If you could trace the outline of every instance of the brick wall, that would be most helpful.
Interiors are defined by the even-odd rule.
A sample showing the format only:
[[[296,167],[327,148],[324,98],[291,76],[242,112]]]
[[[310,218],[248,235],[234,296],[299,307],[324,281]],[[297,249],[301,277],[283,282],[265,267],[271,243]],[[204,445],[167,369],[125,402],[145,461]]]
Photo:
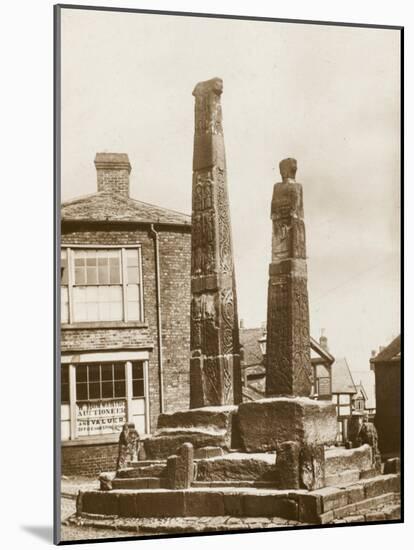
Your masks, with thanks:
[[[378,432],[379,444],[380,450],[382,454],[391,455],[400,455],[400,449],[401,398],[400,375],[400,362],[390,362],[388,363],[375,363],[375,370],[376,411],[374,422]]]
[[[115,471],[118,454],[118,443],[109,443],[99,445],[67,446],[63,446],[61,450],[61,474],[68,476],[82,475],[87,476],[94,476],[104,471]]]
[[[149,364],[150,418],[151,432],[155,429],[160,409],[156,294],[154,241],[149,231],[149,226],[130,226],[110,224],[92,226],[84,222],[76,223],[62,224],[61,243],[68,245],[72,244],[123,245],[140,244],[142,248],[144,308],[145,327],[107,328],[79,328],[63,329],[61,333],[61,352],[138,348],[149,349]],[[167,411],[189,406],[190,299],[190,284],[191,236],[189,228],[169,226],[157,229],[159,234],[162,322],[164,369],[164,392]]]

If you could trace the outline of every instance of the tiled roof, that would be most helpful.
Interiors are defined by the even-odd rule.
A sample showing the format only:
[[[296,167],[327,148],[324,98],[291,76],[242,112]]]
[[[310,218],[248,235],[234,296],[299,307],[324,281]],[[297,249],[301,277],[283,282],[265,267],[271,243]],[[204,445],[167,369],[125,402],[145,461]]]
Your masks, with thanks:
[[[331,368],[332,376],[332,393],[349,393],[353,394],[357,391],[347,362],[345,358],[339,358],[341,359],[336,359]]]
[[[191,216],[178,212],[160,207],[130,198],[108,193],[98,192],[91,195],[81,197],[62,203],[61,208],[61,218],[63,222],[68,221],[121,222],[150,223],[180,225],[191,225]]]
[[[401,339],[400,334],[387,346],[381,351],[373,358],[371,359],[371,363],[386,362],[396,360],[400,360],[401,346]]]

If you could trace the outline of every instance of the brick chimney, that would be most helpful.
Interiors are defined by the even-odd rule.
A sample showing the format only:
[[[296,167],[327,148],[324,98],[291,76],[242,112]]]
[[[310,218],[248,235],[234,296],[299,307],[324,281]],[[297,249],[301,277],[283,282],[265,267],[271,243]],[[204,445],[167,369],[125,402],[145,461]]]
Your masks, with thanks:
[[[327,352],[329,352],[328,341],[327,337],[324,334],[324,330],[326,329],[321,329],[321,335],[319,339],[319,343],[322,349],[323,349]]]
[[[124,153],[97,153],[95,159],[95,164],[97,172],[97,186],[98,192],[122,196],[126,198],[129,197],[129,175],[131,171],[131,166],[129,160],[128,155]]]

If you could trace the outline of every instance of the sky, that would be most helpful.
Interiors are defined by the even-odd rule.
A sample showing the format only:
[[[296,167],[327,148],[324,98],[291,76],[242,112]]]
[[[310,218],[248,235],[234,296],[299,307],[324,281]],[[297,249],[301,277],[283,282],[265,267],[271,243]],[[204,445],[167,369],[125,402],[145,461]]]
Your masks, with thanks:
[[[317,339],[323,327],[333,355],[347,358],[352,371],[368,371],[371,351],[389,343],[400,331],[400,34],[394,30],[138,14],[64,9],[62,13],[62,153],[61,200],[96,192],[95,154],[99,151],[128,153],[132,167],[130,188],[132,198],[191,214],[192,153],[194,126],[194,99],[191,92],[197,82],[215,77],[224,79],[222,104],[239,314],[246,327],[260,326],[266,318],[268,270],[271,252],[270,204],[274,184],[281,180],[277,165],[285,156],[298,159],[297,181],[303,184],[308,263],[308,281],[311,333]]]

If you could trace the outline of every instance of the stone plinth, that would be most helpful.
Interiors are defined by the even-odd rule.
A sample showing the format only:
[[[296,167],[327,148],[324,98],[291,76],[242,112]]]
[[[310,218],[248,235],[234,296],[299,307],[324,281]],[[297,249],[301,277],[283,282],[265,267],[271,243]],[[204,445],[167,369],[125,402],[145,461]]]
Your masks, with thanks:
[[[144,443],[146,453],[149,458],[166,458],[170,455],[177,453],[182,444],[188,442],[193,445],[197,455],[197,449],[205,447],[220,447],[226,449],[231,449],[234,435],[235,416],[237,412],[237,406],[230,405],[226,406],[207,407],[159,415],[157,432],[153,437],[146,439]]]
[[[243,447],[248,452],[256,452],[277,450],[278,445],[288,441],[293,441],[303,445],[330,445],[335,443],[337,431],[337,421],[335,407],[331,402],[317,401],[302,397],[295,398],[279,397],[240,404],[238,415],[240,434]]]

